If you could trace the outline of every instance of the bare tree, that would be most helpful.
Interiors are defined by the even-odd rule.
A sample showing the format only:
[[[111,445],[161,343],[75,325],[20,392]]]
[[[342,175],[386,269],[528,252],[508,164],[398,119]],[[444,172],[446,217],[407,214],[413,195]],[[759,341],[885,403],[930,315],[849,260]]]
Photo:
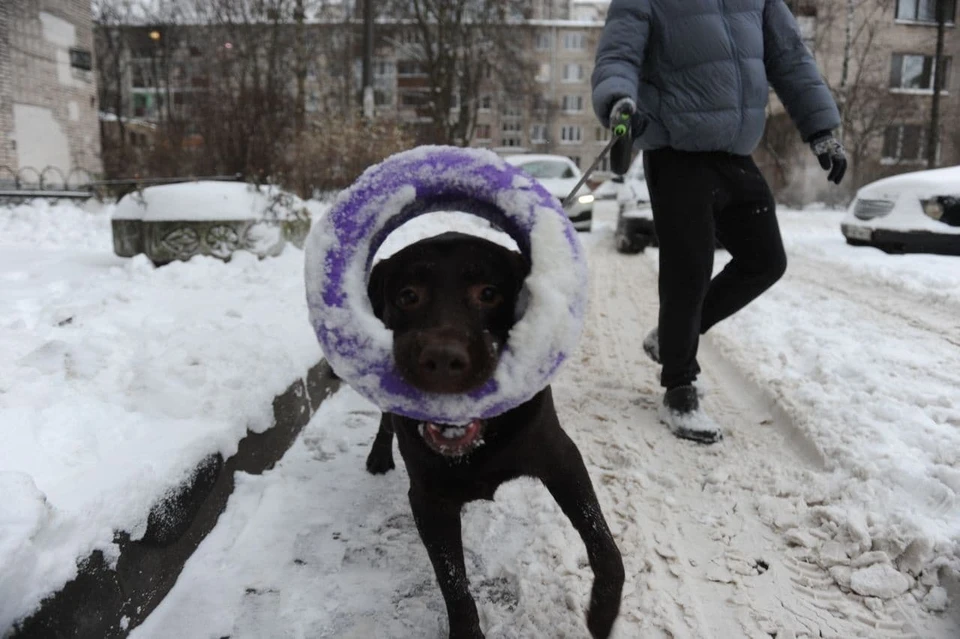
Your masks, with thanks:
[[[874,147],[897,117],[899,104],[889,93],[889,58],[879,54],[879,37],[886,24],[884,12],[890,4],[885,0],[820,0],[817,5],[815,51],[827,55],[836,54],[834,39],[838,29],[842,29],[843,38],[840,50],[841,72],[838,80],[827,77],[828,84],[836,97],[841,117],[841,134],[851,162],[849,183],[853,189],[872,178],[868,168]]]
[[[526,53],[529,43],[517,35],[525,31],[519,28],[527,3],[522,0],[390,0],[382,6],[388,17],[409,25],[394,43],[402,63],[418,66],[426,78],[426,97],[421,107],[430,124],[430,142],[466,145],[472,140],[476,123],[476,110],[485,85],[491,84],[517,98],[523,98],[533,76],[531,61]]]
[[[95,46],[97,54],[98,84],[98,101],[101,111],[113,116],[115,131],[107,131],[108,121],[102,117],[100,123],[104,165],[107,175],[111,175],[117,166],[123,166],[129,164],[129,152],[126,129],[127,97],[124,68],[128,51],[125,26],[130,23],[129,8],[110,0],[94,0],[92,4],[93,17],[97,27],[95,34]]]

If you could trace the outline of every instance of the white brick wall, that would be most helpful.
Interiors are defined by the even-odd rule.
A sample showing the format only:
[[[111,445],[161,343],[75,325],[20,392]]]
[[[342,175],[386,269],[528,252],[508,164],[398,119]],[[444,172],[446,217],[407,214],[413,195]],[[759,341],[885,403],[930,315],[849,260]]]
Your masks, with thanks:
[[[101,172],[99,129],[97,114],[95,72],[72,68],[70,61],[70,48],[78,48],[93,53],[92,19],[89,0],[3,0],[0,4],[0,142],[0,165],[8,165],[16,169],[29,165],[41,171],[47,165],[54,165],[66,174],[75,169],[83,169],[94,174]]]

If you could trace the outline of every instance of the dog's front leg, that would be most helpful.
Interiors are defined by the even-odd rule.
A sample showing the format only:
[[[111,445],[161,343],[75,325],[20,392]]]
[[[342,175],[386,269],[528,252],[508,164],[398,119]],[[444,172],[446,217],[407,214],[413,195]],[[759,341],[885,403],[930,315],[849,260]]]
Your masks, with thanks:
[[[619,611],[624,577],[624,568],[620,552],[604,518],[590,479],[578,449],[565,433],[560,429],[560,449],[556,458],[558,462],[549,476],[542,478],[546,486],[580,535],[585,544],[590,565],[594,573],[594,579],[587,619],[588,630],[595,639],[604,639],[609,636]]]
[[[475,603],[469,592],[469,585],[465,569],[461,531],[461,512],[462,504],[427,495],[423,489],[411,485],[409,497],[413,514],[421,539],[425,546],[433,566],[438,583],[446,605],[450,630],[449,639],[480,639],[484,637],[479,625],[479,618]]]
[[[395,468],[392,451],[393,437],[393,429],[390,415],[386,413],[382,413],[379,429],[371,448],[370,452],[366,461],[366,469],[372,474],[383,474]]]

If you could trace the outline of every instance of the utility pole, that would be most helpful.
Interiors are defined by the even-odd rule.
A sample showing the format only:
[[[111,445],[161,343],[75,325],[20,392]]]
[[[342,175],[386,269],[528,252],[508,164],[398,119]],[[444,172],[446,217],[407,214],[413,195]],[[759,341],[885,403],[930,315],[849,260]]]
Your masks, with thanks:
[[[931,108],[931,118],[927,144],[927,169],[936,168],[939,143],[941,95],[946,67],[943,56],[945,39],[945,30],[947,19],[947,0],[937,0],[936,4],[937,38],[933,69],[933,92]]]
[[[373,63],[374,39],[373,0],[363,0],[364,6],[363,20],[364,24],[364,45],[362,66],[363,104],[363,114],[365,119],[369,121],[373,119],[374,112]]]

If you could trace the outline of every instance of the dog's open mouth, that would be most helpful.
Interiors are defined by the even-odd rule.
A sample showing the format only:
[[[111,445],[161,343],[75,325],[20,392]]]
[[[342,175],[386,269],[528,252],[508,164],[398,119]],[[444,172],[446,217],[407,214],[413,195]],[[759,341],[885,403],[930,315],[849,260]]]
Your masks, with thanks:
[[[442,425],[428,422],[419,424],[419,432],[430,449],[440,454],[451,457],[462,456],[483,444],[484,421],[474,420],[463,426]]]

